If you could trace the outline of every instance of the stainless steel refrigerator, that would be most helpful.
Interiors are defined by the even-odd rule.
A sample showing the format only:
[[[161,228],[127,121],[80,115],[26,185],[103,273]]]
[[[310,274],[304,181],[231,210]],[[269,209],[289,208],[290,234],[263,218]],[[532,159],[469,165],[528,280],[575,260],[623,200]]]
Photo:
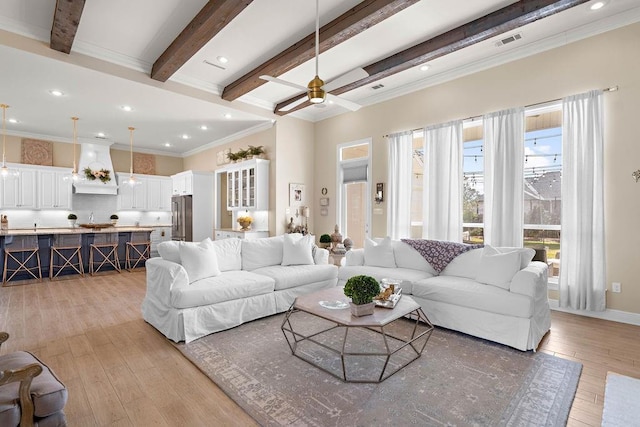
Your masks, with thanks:
[[[192,195],[187,195],[185,196],[172,196],[172,240],[189,241],[193,241],[192,212]]]

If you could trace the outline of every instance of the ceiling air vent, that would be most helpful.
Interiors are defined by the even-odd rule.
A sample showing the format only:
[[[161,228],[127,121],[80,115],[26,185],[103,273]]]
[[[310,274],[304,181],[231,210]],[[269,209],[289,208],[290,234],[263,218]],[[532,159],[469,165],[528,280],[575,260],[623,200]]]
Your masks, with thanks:
[[[203,64],[204,63],[211,66],[215,67],[222,70],[226,70],[226,68],[219,65],[211,62],[207,60],[203,60]]]
[[[385,86],[382,84],[378,84],[373,86],[372,85],[371,89],[376,90],[383,88]]]
[[[520,33],[518,33],[500,40],[496,44],[497,47],[499,47],[510,43],[521,39],[522,37]]]

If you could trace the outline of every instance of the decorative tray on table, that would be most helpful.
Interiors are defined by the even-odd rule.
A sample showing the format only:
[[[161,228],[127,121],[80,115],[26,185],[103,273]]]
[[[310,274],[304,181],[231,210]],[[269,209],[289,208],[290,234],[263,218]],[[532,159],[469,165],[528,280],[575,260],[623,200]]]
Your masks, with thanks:
[[[392,283],[387,283],[383,280],[381,293],[378,296],[374,297],[374,302],[377,307],[390,308],[394,308],[400,299],[402,295],[402,288],[398,284]]]
[[[101,229],[106,228],[113,227],[113,224],[109,223],[91,223],[85,224],[87,223],[78,224],[78,225],[83,228],[96,229]]]

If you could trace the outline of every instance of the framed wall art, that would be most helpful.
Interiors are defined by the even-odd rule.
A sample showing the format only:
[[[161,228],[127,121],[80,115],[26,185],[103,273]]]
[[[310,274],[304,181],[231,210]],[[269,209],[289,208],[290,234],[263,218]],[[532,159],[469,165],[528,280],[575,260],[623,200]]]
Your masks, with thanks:
[[[290,201],[289,206],[293,207],[297,207],[305,204],[305,197],[306,197],[304,184],[290,183],[289,185],[290,197]]]

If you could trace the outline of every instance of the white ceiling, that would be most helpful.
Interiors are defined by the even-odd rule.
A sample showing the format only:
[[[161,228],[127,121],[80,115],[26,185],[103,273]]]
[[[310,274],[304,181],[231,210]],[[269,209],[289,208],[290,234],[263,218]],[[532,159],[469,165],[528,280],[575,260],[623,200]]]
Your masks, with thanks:
[[[147,77],[128,79],[126,73],[102,72],[86,66],[83,54],[149,75],[152,64],[205,4],[205,0],[112,0],[86,2],[71,54],[64,57],[32,53],[0,36],[0,102],[12,105],[7,115],[18,120],[17,124],[7,123],[8,133],[64,141],[70,140],[73,115],[80,117],[78,125],[80,140],[95,141],[97,132],[105,132],[107,141],[128,148],[128,126],[136,127],[134,143],[136,150],[179,155],[186,155],[272,125],[274,104],[297,94],[296,90],[273,83],[265,84],[233,102],[222,101],[219,96],[224,87],[314,30],[315,4],[314,0],[255,0],[164,84]],[[341,96],[366,106],[403,94],[640,20],[640,0],[609,0],[603,9],[592,12],[589,8],[593,1],[430,62],[430,70],[410,69],[379,81],[385,87],[377,91],[365,86]],[[320,55],[320,75],[326,82],[354,68],[365,66],[512,3],[504,0],[422,0],[377,25]],[[1,0],[0,5],[0,29],[48,43],[56,0]],[[320,25],[328,23],[360,2],[356,0],[320,0]],[[292,115],[313,121],[348,112],[340,107],[326,104],[319,108],[311,106]],[[315,73],[312,60],[279,77],[305,86]],[[175,93],[176,82],[209,92],[210,99]],[[497,48],[496,41],[517,32],[521,33],[522,40]],[[48,94],[51,89],[61,89],[66,95],[57,98]],[[217,56],[229,57],[228,64],[218,64]],[[133,112],[122,111],[121,105],[132,105]],[[208,126],[206,132],[198,128],[203,124]],[[206,64],[205,60],[226,69]],[[175,90],[166,90],[172,83]]]

